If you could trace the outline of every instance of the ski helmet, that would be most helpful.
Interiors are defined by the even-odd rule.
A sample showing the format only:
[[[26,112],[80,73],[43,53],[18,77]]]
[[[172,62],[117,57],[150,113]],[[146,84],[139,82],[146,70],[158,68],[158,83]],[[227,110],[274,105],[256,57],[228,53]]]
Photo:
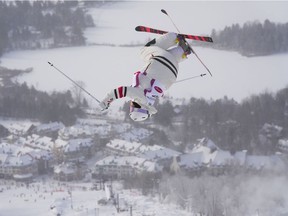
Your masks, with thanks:
[[[141,108],[141,107],[142,106],[137,103],[133,101],[131,101],[130,106],[130,111],[129,115],[132,120],[135,121],[143,121],[149,118],[150,116],[149,111],[146,109]]]

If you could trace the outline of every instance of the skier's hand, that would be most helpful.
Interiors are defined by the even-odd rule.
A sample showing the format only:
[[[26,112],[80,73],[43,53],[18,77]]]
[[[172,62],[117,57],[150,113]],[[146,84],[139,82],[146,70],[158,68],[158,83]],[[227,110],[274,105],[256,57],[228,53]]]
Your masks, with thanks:
[[[102,110],[101,111],[107,110],[108,109],[110,104],[103,101],[104,102],[99,103],[99,107],[100,106]]]

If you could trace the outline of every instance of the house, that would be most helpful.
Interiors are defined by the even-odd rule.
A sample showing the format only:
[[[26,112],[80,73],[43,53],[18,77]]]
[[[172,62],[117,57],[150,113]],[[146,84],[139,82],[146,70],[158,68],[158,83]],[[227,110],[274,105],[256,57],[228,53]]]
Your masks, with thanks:
[[[34,175],[38,173],[37,164],[35,160],[27,154],[23,155],[20,155],[16,156],[12,155],[0,156],[1,160],[0,165],[0,174],[5,178],[12,178],[16,180],[22,181],[31,180],[34,176]]]
[[[84,178],[87,170],[87,166],[85,164],[75,163],[61,163],[63,164],[56,165],[54,168],[54,179],[61,181],[67,181],[80,180]]]
[[[94,144],[92,139],[91,138],[87,138],[85,139],[72,139],[68,141],[64,148],[64,160],[67,161],[84,161],[86,157],[87,158],[91,157],[94,152]]]
[[[97,162],[96,162],[94,171],[93,172],[93,177],[96,178],[123,178],[133,176],[140,174],[144,172],[148,172],[155,173],[161,170],[161,168],[157,166],[158,165],[154,162],[149,161],[143,158],[138,157],[134,156],[125,156],[121,157],[113,156],[109,156]]]

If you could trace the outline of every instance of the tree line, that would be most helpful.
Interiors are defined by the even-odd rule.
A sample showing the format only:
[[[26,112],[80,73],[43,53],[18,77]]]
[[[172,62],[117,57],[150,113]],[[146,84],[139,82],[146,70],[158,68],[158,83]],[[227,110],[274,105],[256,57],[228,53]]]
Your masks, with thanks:
[[[208,100],[195,98],[191,98],[189,102],[179,106],[174,106],[169,99],[163,103],[157,104],[158,114],[151,118],[154,123],[162,125],[166,127],[169,134],[183,143],[183,149],[187,144],[196,143],[199,138],[207,137],[214,141],[219,147],[225,150],[229,150],[233,153],[238,150],[247,149],[250,153],[269,154],[273,153],[277,150],[276,146],[279,139],[284,138],[288,136],[288,86],[274,94],[267,92],[257,95],[253,95],[249,97],[241,102],[237,102],[233,99],[225,97],[217,100]]]
[[[225,27],[224,30],[217,31],[213,28],[211,35],[214,42],[213,47],[221,49],[237,51],[246,56],[252,56],[271,55],[271,54],[287,52],[288,50],[288,23],[282,24],[278,23],[274,23],[266,19],[264,23],[256,22],[246,22],[242,27],[238,24],[234,24],[230,26]]]
[[[62,46],[81,45],[85,44],[85,40],[83,33],[84,28],[95,25],[91,16],[87,14],[84,8],[78,6],[78,1],[0,1],[0,55],[9,50],[14,49],[48,48]]]
[[[56,92],[49,94],[48,93],[36,90],[34,87],[28,87],[26,83],[19,85],[15,85],[8,87],[0,87],[0,116],[5,117],[25,118],[36,119],[44,123],[47,123],[53,121],[58,121],[63,123],[66,125],[71,125],[75,123],[77,117],[84,115],[79,106],[74,106],[74,100],[70,91],[67,91],[63,93]]]

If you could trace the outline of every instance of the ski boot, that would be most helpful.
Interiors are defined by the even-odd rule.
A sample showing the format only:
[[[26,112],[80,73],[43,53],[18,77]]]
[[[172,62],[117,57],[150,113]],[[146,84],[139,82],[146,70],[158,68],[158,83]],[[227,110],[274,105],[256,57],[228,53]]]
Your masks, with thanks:
[[[192,53],[193,51],[188,43],[182,35],[178,34],[177,37],[178,45],[183,49],[184,53],[185,57],[186,56]]]

